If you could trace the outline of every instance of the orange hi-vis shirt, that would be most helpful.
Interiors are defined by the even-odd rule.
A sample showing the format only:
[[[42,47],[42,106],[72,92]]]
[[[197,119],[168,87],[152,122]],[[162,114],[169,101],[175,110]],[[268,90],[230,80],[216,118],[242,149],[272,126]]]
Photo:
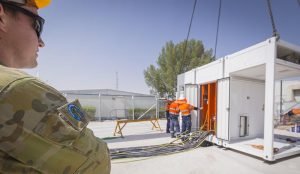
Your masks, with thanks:
[[[300,109],[292,109],[292,113],[295,115],[296,115],[300,114]]]
[[[174,102],[172,102],[169,107],[169,112],[170,114],[179,115],[179,107],[178,103]]]
[[[182,116],[187,116],[191,114],[191,110],[194,110],[194,106],[191,105],[186,103],[184,103],[180,105],[179,108],[179,109],[182,114]]]

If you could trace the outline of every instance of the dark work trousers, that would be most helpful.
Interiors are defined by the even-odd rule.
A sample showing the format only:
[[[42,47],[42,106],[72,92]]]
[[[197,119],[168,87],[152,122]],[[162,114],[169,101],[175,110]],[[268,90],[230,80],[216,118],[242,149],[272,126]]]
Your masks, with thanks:
[[[166,133],[170,133],[170,116],[169,111],[166,111],[166,116],[167,122],[166,129]]]
[[[174,136],[176,132],[178,133],[180,132],[179,119],[178,121],[179,115],[170,114],[170,120],[171,118],[170,123],[170,130],[171,136]]]
[[[191,115],[187,115],[189,116],[182,116],[182,133],[186,131],[186,133],[190,133],[191,131],[191,124],[192,126],[191,119]]]

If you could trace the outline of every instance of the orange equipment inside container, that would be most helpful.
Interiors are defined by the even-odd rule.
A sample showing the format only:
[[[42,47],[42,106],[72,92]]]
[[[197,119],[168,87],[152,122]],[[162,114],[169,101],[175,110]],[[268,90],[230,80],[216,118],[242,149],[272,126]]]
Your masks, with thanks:
[[[200,101],[200,105],[203,109],[199,112],[201,112],[200,123],[200,129],[207,131],[216,131],[216,114],[217,116],[216,109],[216,95],[217,87],[216,83],[211,83],[207,84],[201,85],[200,90],[201,90]]]

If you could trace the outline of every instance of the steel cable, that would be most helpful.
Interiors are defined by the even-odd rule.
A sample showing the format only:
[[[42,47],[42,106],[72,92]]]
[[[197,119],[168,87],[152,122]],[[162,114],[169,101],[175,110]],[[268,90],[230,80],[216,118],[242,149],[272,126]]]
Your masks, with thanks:
[[[183,53],[183,63],[186,57],[187,44],[188,44],[189,37],[192,24],[195,10],[197,2],[197,0],[195,0],[194,3],[192,14],[190,21],[190,22],[187,35],[185,42]],[[181,72],[179,73],[187,71],[182,69],[184,68],[181,68],[180,70]]]
[[[216,35],[215,46],[214,53],[214,57],[216,60],[217,47],[218,41],[219,27],[220,20],[221,14],[222,0],[220,0],[219,3],[219,9],[218,13],[217,28]]]
[[[270,16],[272,27],[273,33],[273,37],[277,37],[278,40],[280,37],[280,36],[276,28],[276,27],[272,11],[271,5],[271,1],[269,0],[267,0],[268,7],[268,11]]]

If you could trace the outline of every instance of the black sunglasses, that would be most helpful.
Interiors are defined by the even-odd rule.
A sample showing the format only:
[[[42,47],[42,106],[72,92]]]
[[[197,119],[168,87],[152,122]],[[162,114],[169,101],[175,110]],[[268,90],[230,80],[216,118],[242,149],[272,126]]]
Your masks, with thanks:
[[[12,3],[2,2],[0,2],[0,3],[9,8],[13,10],[19,11],[20,12],[30,17],[31,19],[32,17],[33,23],[33,27],[36,32],[36,33],[38,37],[39,38],[40,38],[45,20],[41,17],[40,16],[33,13],[32,12]]]

